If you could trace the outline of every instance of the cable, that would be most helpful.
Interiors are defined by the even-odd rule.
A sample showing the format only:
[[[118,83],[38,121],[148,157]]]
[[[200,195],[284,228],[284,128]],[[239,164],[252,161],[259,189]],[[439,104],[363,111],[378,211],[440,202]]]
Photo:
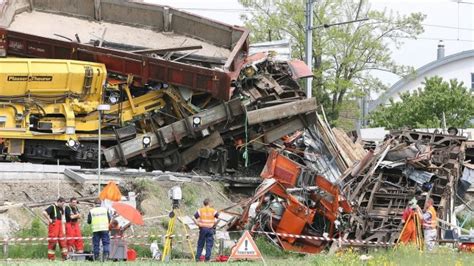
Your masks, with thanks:
[[[260,12],[259,10],[251,9],[242,9],[234,8],[236,9],[228,8],[230,9],[220,8],[178,8],[178,10],[201,11],[216,12],[233,13],[238,12],[245,13],[249,13]],[[442,28],[449,29],[457,30],[459,34],[459,30],[468,31],[474,31],[474,28],[467,28],[459,27],[459,20],[458,22],[458,26],[452,26],[432,24],[422,23],[421,25],[428,27]],[[470,42],[474,42],[474,40],[459,39],[459,38],[455,39],[443,38],[417,37],[416,39],[425,40],[438,40],[449,41]],[[474,5],[474,3],[458,1],[457,4],[461,3]],[[397,38],[402,38],[413,39],[410,37],[404,37],[400,36]],[[459,19],[459,14],[458,17]]]
[[[474,2],[459,1],[457,1],[458,5],[459,3],[463,4],[467,4],[474,5]]]
[[[433,40],[437,41],[441,40],[446,41],[452,41],[469,42],[474,42],[474,40],[457,39],[445,38],[439,37],[439,38],[421,37],[411,38],[413,37],[399,36],[393,36],[391,37],[400,38],[416,40]],[[387,36],[390,37],[392,36]]]
[[[258,12],[257,10],[245,9],[235,9],[227,8],[229,9],[223,8],[176,8],[179,10],[199,11],[218,12],[222,12],[233,13],[238,12],[247,13]]]
[[[435,24],[428,24],[422,23],[421,25],[429,27],[433,27],[442,28],[450,29],[461,30],[474,31],[474,28],[464,28],[456,26],[439,25]]]

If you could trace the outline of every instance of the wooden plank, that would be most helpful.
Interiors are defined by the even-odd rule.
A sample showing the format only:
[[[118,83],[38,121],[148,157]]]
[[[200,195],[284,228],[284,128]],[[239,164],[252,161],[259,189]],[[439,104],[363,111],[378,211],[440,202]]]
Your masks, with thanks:
[[[366,153],[362,146],[358,143],[353,143],[346,133],[340,129],[336,128],[331,129],[333,130],[334,134],[339,145],[344,151],[352,162],[359,161],[364,157]]]
[[[342,160],[339,152],[332,141],[331,140],[329,136],[329,132],[327,126],[323,121],[319,114],[317,116],[317,120],[316,127],[320,134],[323,142],[327,148],[330,153],[335,159],[336,164],[340,172],[344,172],[347,168]]]
[[[219,132],[215,131],[209,136],[201,140],[191,147],[186,150],[181,154],[182,158],[182,161],[183,165],[186,165],[197,159],[199,157],[199,153],[201,149],[206,148],[211,148],[211,149],[224,144],[223,140],[220,135]]]
[[[263,138],[265,143],[271,143],[277,140],[286,135],[294,132],[300,129],[304,128],[303,122],[299,118],[295,118],[287,122],[283,123],[272,129],[264,133],[264,134]]]
[[[316,100],[315,98],[309,98],[311,99],[306,99],[278,105],[256,110],[247,112],[247,116],[248,124],[253,125],[270,121],[285,118],[304,113],[315,111],[317,107]]]
[[[332,130],[328,121],[327,120],[324,110],[324,108],[321,108],[322,113],[324,121],[324,125],[327,130],[327,136],[334,147],[334,148],[337,152],[337,158],[336,156],[337,161],[340,161],[341,167],[340,169],[342,173],[344,171],[351,165],[351,163],[344,151],[341,149]]]

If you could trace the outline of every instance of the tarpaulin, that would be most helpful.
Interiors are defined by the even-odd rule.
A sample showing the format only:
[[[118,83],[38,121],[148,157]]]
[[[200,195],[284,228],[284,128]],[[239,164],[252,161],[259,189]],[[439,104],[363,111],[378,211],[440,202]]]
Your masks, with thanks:
[[[101,192],[99,196],[100,199],[103,200],[107,199],[113,201],[120,201],[122,196],[122,195],[116,183],[112,181],[110,181],[104,188]]]

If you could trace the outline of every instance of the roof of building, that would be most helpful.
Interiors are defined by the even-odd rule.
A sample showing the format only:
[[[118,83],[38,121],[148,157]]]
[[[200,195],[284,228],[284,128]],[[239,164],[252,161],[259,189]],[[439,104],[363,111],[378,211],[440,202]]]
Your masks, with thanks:
[[[255,54],[261,52],[265,52],[272,51],[276,52],[275,60],[291,60],[291,43],[289,39],[282,39],[284,40],[271,41],[267,42],[253,43],[249,45],[249,53],[250,55]]]
[[[441,59],[433,61],[421,67],[416,70],[416,76],[407,78],[403,78],[396,82],[390,89],[373,101],[368,103],[368,111],[370,112],[374,110],[377,106],[383,103],[398,93],[411,81],[421,76],[423,76],[430,71],[437,68],[450,63],[472,57],[474,57],[474,48],[473,50],[469,50],[461,52],[446,56]]]

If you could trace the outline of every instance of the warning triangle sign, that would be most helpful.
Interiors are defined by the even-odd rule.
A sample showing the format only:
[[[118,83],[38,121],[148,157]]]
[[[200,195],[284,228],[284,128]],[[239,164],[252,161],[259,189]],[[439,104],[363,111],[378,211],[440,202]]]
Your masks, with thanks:
[[[249,259],[253,260],[258,259],[262,259],[263,261],[263,258],[259,250],[252,237],[248,231],[245,231],[244,233],[232,250],[229,260],[232,259]]]

